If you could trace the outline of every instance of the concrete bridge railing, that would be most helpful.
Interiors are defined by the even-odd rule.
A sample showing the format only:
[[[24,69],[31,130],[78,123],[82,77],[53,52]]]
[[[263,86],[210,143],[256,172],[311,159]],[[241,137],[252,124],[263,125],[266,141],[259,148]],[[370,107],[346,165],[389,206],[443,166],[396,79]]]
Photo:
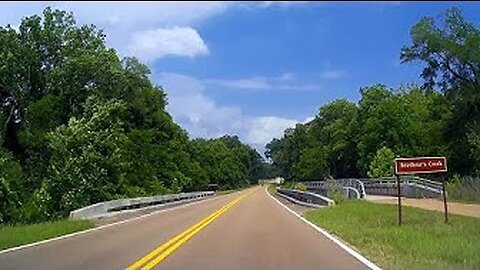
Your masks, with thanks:
[[[405,176],[400,178],[400,185],[402,196],[414,198],[425,197],[430,198],[434,198],[438,197],[442,195],[442,183],[418,177]],[[358,179],[364,183],[367,194],[374,195],[380,195],[397,196],[397,180],[393,177],[388,178],[366,179]]]
[[[311,191],[325,195],[333,188],[339,188],[343,189],[347,198],[365,198],[366,194],[373,195],[378,195],[397,196],[397,185],[395,177],[388,177],[386,178],[359,178],[339,179],[323,181],[309,181],[303,182],[307,187]],[[400,183],[402,196],[415,198],[422,197],[434,198],[442,195],[442,183],[418,177],[410,176],[402,176],[400,179]]]
[[[281,196],[291,200],[293,199],[293,202],[313,207],[326,206],[334,205],[336,203],[331,199],[326,197],[315,193],[309,192],[305,192],[297,190],[289,189],[277,189],[277,193]]]
[[[216,193],[212,191],[207,191],[205,192],[197,192],[174,194],[159,195],[157,196],[123,199],[114,200],[95,204],[79,209],[70,212],[70,219],[90,219],[111,216],[128,211],[132,211],[152,207],[159,208],[184,203],[190,201],[198,200],[212,196]]]
[[[359,199],[365,197],[366,193],[364,185],[360,180],[351,178],[352,179],[340,179],[324,181],[306,181],[302,183],[307,186],[307,190],[320,191],[325,195],[327,194],[330,189],[337,188],[342,189],[344,193],[346,198],[354,198]]]

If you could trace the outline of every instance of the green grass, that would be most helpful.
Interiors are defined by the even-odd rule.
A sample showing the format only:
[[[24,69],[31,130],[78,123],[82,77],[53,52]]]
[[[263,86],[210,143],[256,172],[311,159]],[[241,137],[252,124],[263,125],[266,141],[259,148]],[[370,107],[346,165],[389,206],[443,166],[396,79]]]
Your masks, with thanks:
[[[79,231],[94,227],[93,222],[86,220],[73,221],[71,220],[61,220],[57,221],[27,225],[6,225],[0,226],[0,250],[31,243]]]
[[[445,224],[443,213],[408,207],[403,207],[404,223],[400,228],[397,224],[397,205],[378,204],[362,201],[349,201],[332,207],[309,211],[304,214],[306,218],[352,245],[363,255],[367,257],[384,269],[480,269],[480,219],[455,215],[450,215],[449,224]]]
[[[267,190],[270,194],[274,195],[276,192],[277,185],[273,184],[270,184],[267,189]]]
[[[450,201],[465,203],[478,204],[480,203],[480,179],[477,177],[464,177],[462,178],[457,175],[455,175],[450,181],[447,185],[447,193]]]

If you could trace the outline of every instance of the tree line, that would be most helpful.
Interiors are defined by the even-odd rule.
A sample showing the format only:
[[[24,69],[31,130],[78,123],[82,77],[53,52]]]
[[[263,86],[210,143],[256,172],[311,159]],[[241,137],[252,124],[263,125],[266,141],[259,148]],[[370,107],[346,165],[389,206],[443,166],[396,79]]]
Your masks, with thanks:
[[[319,112],[312,121],[286,130],[282,138],[272,140],[267,146],[266,156],[270,158],[273,164],[286,179],[299,180],[322,180],[327,178],[370,177],[392,176],[394,172],[393,161],[395,157],[428,156],[447,156],[450,175],[479,175],[480,167],[480,30],[473,24],[466,21],[459,9],[452,8],[443,12],[439,18],[424,17],[411,28],[411,44],[402,48],[400,55],[402,63],[419,62],[423,63],[424,67],[420,75],[424,81],[423,85],[406,84],[396,89],[380,84],[360,88],[361,99],[356,103],[340,98],[320,107]]]
[[[93,25],[77,25],[72,13],[46,8],[42,14],[24,18],[17,30],[8,25],[0,29],[0,124],[0,223],[35,222],[65,217],[72,210],[98,202],[121,198],[203,190],[207,189],[209,184],[217,184],[221,190],[247,186],[264,177],[269,168],[257,151],[240,141],[237,136],[225,136],[214,139],[189,139],[187,132],[174,122],[166,110],[167,98],[165,90],[150,81],[148,67],[131,57],[120,59],[115,50],[107,47],[105,34]]]

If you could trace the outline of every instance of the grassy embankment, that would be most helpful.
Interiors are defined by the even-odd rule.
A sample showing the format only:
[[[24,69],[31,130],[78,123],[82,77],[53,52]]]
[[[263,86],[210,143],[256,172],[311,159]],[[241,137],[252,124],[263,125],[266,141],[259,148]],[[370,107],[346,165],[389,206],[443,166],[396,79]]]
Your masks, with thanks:
[[[449,224],[445,224],[443,213],[408,207],[404,207],[404,223],[401,227],[397,225],[397,218],[396,205],[376,204],[363,201],[348,201],[333,207],[309,211],[304,214],[306,218],[352,245],[362,254],[384,269],[480,269],[480,219],[455,215],[451,215]]]
[[[80,220],[76,221],[68,220],[62,220],[58,221],[26,225],[4,225],[0,226],[0,250],[18,246],[35,242],[79,231],[88,229],[94,226],[92,222],[87,220]]]

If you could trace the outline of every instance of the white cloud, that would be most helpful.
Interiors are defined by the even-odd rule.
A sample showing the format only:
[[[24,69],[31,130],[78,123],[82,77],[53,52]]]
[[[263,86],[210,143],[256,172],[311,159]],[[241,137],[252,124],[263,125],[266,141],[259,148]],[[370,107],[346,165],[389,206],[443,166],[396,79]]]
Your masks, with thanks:
[[[221,79],[211,79],[205,80],[205,82],[210,83],[216,84],[220,86],[230,88],[249,89],[253,90],[266,89],[270,89],[273,87],[272,86],[265,78],[261,77],[252,77],[254,78],[236,79],[229,80]]]
[[[303,121],[300,123],[305,124],[309,122],[310,122],[315,119],[315,116],[310,116],[308,117]]]
[[[286,72],[284,73],[279,76],[275,78],[274,79],[274,80],[281,81],[290,81],[295,79],[296,78],[296,74],[290,72]]]
[[[196,30],[190,27],[174,27],[170,28],[160,28],[153,30],[148,30],[134,33],[128,46],[128,52],[142,60],[147,61],[168,56],[180,56],[193,57],[202,55],[206,55],[210,52],[203,40]]]
[[[249,132],[248,130],[246,141],[252,144],[262,144],[264,145],[270,141],[275,137],[281,137],[285,129],[291,127],[295,126],[300,121],[289,119],[281,118],[273,116],[265,116],[261,117],[256,117],[251,119],[248,123]]]
[[[255,8],[272,6],[275,2],[263,4],[259,2],[252,4],[245,4],[241,2],[174,2],[93,2],[47,1],[43,2],[0,2],[0,25],[10,24],[18,25],[23,17],[41,13],[46,6],[73,12],[78,24],[94,24],[105,31],[108,45],[114,48],[123,56],[136,56],[150,62],[169,55],[192,57],[203,55],[208,52],[207,47],[195,27],[198,23],[224,12],[232,6],[251,6]],[[177,39],[170,40],[161,34],[174,35]],[[178,29],[175,33],[171,31],[160,31],[168,29]],[[294,3],[280,3],[283,7]],[[154,34],[156,37],[150,37],[146,34]]]
[[[317,91],[321,89],[321,86],[316,84],[299,84],[295,74],[287,72],[278,76],[268,77],[260,77],[260,76],[248,78],[232,79],[207,79],[203,81],[208,84],[234,89],[253,90],[279,90],[302,91]]]
[[[113,25],[127,29],[137,29],[154,28],[160,25],[180,25],[184,26],[193,24],[223,12],[233,3],[226,2],[176,2],[172,1],[168,2],[139,2],[84,2],[80,3],[72,2],[53,2],[44,4],[51,6],[73,11],[83,23],[96,23],[104,26]]]
[[[114,48],[123,56],[136,56],[150,62],[169,55],[192,57],[203,55],[208,52],[207,47],[195,27],[196,24],[221,13],[234,4],[230,2],[124,2],[30,2],[26,3],[0,3],[0,22],[3,26],[8,23],[18,25],[23,17],[41,13],[45,7],[49,6],[72,12],[79,24],[94,24],[105,31],[108,45]],[[147,34],[152,34],[156,36],[150,38]],[[172,35],[174,39],[168,40]]]
[[[341,70],[327,70],[323,72],[322,71],[321,78],[327,80],[332,80],[339,79],[345,76],[345,72]]]
[[[318,91],[322,89],[321,85],[317,84],[309,84],[305,85],[279,85],[277,89],[282,90],[298,91],[301,92]]]
[[[167,110],[171,113],[174,120],[187,130],[192,137],[204,137],[208,138],[217,137],[226,134],[235,134],[239,136],[242,141],[249,144],[254,147],[262,154],[265,150],[264,146],[274,138],[282,136],[285,129],[294,126],[296,123],[305,122],[301,120],[292,119],[275,116],[251,116],[244,113],[240,108],[232,106],[221,106],[205,94],[206,86],[204,82],[188,76],[172,73],[162,73],[155,76],[154,80],[166,89],[169,103]]]

